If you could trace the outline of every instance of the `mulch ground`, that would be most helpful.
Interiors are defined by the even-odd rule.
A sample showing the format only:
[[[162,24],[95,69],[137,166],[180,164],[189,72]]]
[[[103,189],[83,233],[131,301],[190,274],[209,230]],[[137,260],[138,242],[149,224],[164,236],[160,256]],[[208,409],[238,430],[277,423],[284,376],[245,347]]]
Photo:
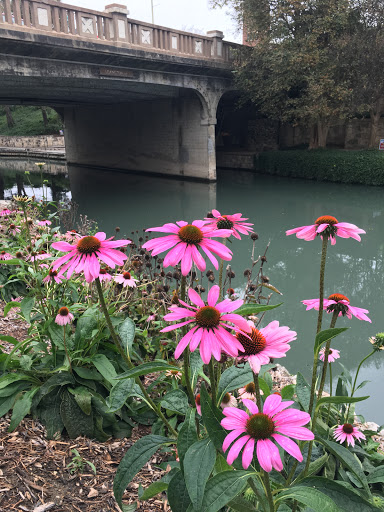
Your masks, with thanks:
[[[133,430],[131,438],[113,439],[103,443],[81,437],[72,440],[64,436],[57,440],[47,440],[45,429],[39,422],[27,417],[14,432],[9,433],[10,414],[0,419],[0,512],[16,511],[31,512],[111,512],[120,511],[113,496],[113,481],[118,465],[128,449],[140,438],[150,433],[150,428],[141,425]],[[165,471],[157,467],[163,460],[160,454],[155,454],[129,485],[124,495],[124,504],[137,503],[137,512],[170,512],[166,497],[161,495],[142,503],[138,499],[139,484],[145,488],[164,475]],[[15,337],[19,342],[27,337],[28,324],[18,318],[16,309],[12,309],[5,319],[3,314],[4,304],[0,303],[0,334]],[[70,465],[74,455],[72,450],[77,450],[83,459],[84,466],[82,471],[71,472]],[[0,346],[9,353],[13,345],[0,340]],[[95,474],[85,461],[91,462],[97,468]]]

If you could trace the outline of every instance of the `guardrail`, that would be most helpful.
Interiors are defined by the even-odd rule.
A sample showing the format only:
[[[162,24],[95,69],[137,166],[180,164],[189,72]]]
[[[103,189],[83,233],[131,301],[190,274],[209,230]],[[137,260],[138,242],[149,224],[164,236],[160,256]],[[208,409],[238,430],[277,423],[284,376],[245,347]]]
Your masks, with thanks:
[[[180,31],[127,18],[129,13],[125,5],[115,4],[107,5],[104,12],[86,9],[66,4],[53,0],[0,0],[0,28],[9,28],[35,32],[44,32],[54,36],[88,39],[97,42],[119,46],[141,49],[181,56],[230,62],[232,58],[232,49],[238,45],[223,41],[223,33],[219,31],[209,31],[206,36]]]

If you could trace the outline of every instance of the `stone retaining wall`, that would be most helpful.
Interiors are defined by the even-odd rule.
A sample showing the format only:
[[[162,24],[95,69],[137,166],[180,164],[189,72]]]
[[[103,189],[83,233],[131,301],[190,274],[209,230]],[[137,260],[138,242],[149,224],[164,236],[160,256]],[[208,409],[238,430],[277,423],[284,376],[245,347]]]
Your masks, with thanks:
[[[35,136],[4,136],[0,135],[0,148],[17,148],[34,149],[61,148],[65,148],[64,136],[49,135]]]

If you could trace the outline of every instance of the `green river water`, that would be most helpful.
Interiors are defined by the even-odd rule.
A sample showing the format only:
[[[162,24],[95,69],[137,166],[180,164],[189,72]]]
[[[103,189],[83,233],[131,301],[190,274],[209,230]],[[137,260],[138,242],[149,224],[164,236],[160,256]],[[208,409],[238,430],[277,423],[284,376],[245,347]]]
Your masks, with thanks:
[[[129,236],[132,231],[180,220],[190,221],[203,218],[213,207],[225,214],[241,212],[255,224],[254,229],[259,235],[255,251],[260,255],[270,241],[265,274],[284,295],[271,298],[273,303],[284,302],[283,306],[269,313],[266,321],[276,319],[298,332],[297,341],[292,342],[286,358],[279,361],[292,372],[300,371],[310,379],[313,354],[313,342],[317,317],[314,311],[307,312],[299,301],[318,297],[318,286],[321,240],[306,242],[284,234],[287,229],[303,225],[313,224],[316,218],[326,214],[335,216],[338,220],[353,223],[366,231],[361,243],[354,240],[337,238],[337,244],[329,248],[326,268],[325,295],[337,292],[347,295],[352,305],[368,309],[372,324],[355,319],[339,318],[337,326],[351,329],[335,339],[331,346],[341,352],[340,360],[353,374],[362,358],[372,350],[368,337],[384,330],[383,286],[384,278],[384,192],[382,188],[298,180],[258,175],[241,171],[219,171],[217,184],[206,184],[140,175],[71,167],[67,168],[48,164],[58,174],[46,176],[50,183],[51,194],[55,200],[71,196],[79,204],[79,212],[97,221],[99,229],[112,236],[117,225],[121,228],[121,234]],[[357,395],[370,395],[371,399],[358,404],[357,412],[364,415],[366,420],[384,423],[384,350],[366,362],[361,371],[359,381],[370,381]],[[21,189],[23,182],[26,193],[33,194],[22,171],[30,164],[2,159],[0,163],[0,190],[6,199]],[[240,241],[234,239],[230,247],[234,254],[231,264],[236,274],[234,287],[241,296],[244,283],[243,270],[250,266],[251,242],[246,236]],[[333,367],[334,376],[341,372],[341,366],[336,362]],[[330,315],[325,315],[324,328],[329,325]],[[42,193],[36,186],[36,196]]]

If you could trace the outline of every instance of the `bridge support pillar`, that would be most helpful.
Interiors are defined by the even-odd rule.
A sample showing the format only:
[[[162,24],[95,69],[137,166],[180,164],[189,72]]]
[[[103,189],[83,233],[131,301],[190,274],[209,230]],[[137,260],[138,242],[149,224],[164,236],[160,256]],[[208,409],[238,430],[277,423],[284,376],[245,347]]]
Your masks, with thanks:
[[[215,126],[217,120],[207,116],[200,98],[194,91],[183,89],[176,97],[158,98],[121,104],[103,105],[88,107],[82,106],[65,108],[64,113],[65,133],[67,157],[69,163],[91,166],[193,178],[208,181],[216,181]]]

